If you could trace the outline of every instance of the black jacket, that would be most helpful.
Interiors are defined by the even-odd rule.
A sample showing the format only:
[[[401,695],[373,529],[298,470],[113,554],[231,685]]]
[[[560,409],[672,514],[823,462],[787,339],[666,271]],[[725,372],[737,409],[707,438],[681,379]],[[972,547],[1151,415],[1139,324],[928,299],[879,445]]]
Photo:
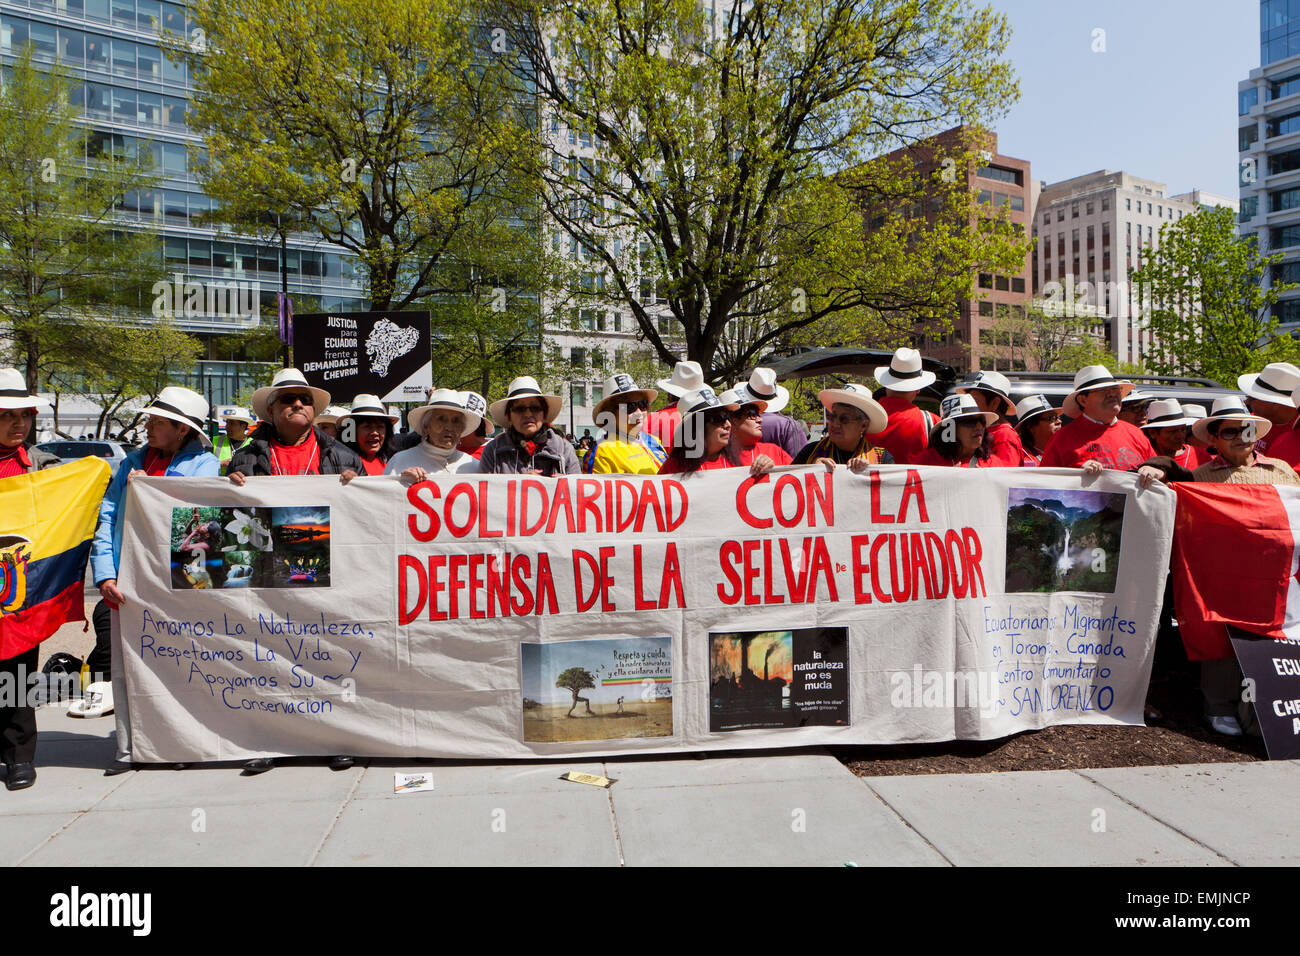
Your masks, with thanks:
[[[227,473],[240,472],[246,476],[264,476],[272,474],[270,455],[270,440],[275,431],[270,424],[265,422],[258,425],[245,445],[234,452],[227,468]],[[320,452],[320,474],[339,474],[348,469],[364,475],[364,467],[359,457],[348,447],[326,435],[318,429],[313,428]]]

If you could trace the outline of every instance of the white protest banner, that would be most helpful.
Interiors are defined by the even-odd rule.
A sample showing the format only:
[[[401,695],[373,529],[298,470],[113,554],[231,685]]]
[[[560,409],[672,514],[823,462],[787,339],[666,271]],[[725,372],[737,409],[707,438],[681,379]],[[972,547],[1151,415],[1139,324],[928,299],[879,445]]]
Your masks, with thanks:
[[[753,480],[742,467],[684,478],[449,476],[407,487],[394,478],[251,478],[241,490],[220,479],[135,479],[128,494],[121,583],[126,593],[115,660],[121,754],[137,761],[215,761],[277,754],[505,758],[996,738],[1060,722],[1140,724],[1173,529],[1174,494],[1162,485],[1141,491],[1132,475],[1109,472],[1091,479],[1069,470],[881,467],[864,476],[804,466]]]

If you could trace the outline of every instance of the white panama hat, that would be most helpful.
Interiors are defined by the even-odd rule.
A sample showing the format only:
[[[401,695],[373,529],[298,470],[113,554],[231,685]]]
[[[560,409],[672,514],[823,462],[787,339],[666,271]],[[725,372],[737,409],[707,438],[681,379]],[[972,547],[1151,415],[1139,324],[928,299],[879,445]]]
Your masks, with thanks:
[[[306,389],[313,395],[313,412],[324,409],[330,404],[331,396],[328,391],[310,385],[298,369],[290,367],[282,369],[276,373],[270,386],[263,387],[255,391],[252,400],[253,411],[263,420],[269,420],[271,416],[269,410],[280,391],[291,389],[297,390]]]
[[[948,422],[966,418],[983,418],[986,426],[990,426],[997,421],[999,416],[994,412],[986,412],[980,409],[978,405],[972,397],[964,393],[954,393],[943,398],[941,402],[941,417],[931,429],[929,435],[932,444],[936,435]]]
[[[735,384],[731,390],[742,404],[753,402],[760,402],[764,404],[764,411],[777,414],[787,406],[790,397],[788,389],[778,384],[776,373],[771,368],[759,367],[754,369],[747,381]]]
[[[653,389],[642,389],[637,387],[631,376],[621,372],[616,372],[603,382],[603,398],[595,406],[593,410],[593,417],[600,416],[611,406],[617,404],[622,400],[636,396],[643,398],[649,404],[653,404],[659,393]]]
[[[655,382],[659,389],[680,399],[688,393],[705,387],[703,372],[699,362],[689,361],[676,362],[671,377]]]
[[[340,422],[345,418],[374,417],[386,418],[395,425],[400,421],[400,414],[393,414],[375,394],[362,393],[356,396],[349,411],[338,418]]]
[[[408,426],[423,438],[428,413],[434,409],[443,408],[459,412],[465,417],[465,425],[460,436],[463,438],[474,432],[478,427],[486,411],[486,402],[478,393],[439,388],[431,392],[427,404],[411,410],[407,416]]]
[[[182,387],[170,386],[161,390],[157,398],[148,406],[141,410],[141,415],[151,415],[168,419],[189,426],[196,431],[204,447],[211,447],[212,443],[206,432],[206,424],[209,408],[208,402],[196,392]]]
[[[44,400],[27,391],[25,380],[21,372],[14,368],[0,369],[0,409],[20,409],[31,408],[39,412],[51,413],[53,408]]]
[[[1206,418],[1197,420],[1192,427],[1193,434],[1202,441],[1213,444],[1213,440],[1209,433],[1209,426],[1214,423],[1229,421],[1236,421],[1246,424],[1253,423],[1256,427],[1256,439],[1265,437],[1271,429],[1272,423],[1266,419],[1252,415],[1247,411],[1241,398],[1233,395],[1215,400],[1210,413]]]
[[[1187,415],[1182,405],[1175,399],[1153,400],[1148,410],[1148,417],[1146,423],[1141,426],[1143,430],[1155,428],[1163,428],[1181,426],[1191,426],[1198,420]]]
[[[993,394],[1002,400],[1003,408],[1003,414],[1010,415],[1015,414],[1016,406],[1010,395],[1011,383],[1005,376],[998,372],[989,370],[981,370],[972,381],[960,385],[954,390],[958,393],[967,393],[976,389]]]
[[[1084,366],[1076,373],[1071,393],[1067,396],[1063,404],[1064,413],[1073,419],[1081,416],[1082,410],[1078,403],[1078,395],[1083,392],[1114,386],[1120,388],[1121,400],[1133,390],[1134,385],[1130,382],[1115,379],[1112,373],[1102,365]]]
[[[1268,364],[1261,372],[1242,375],[1237,378],[1238,388],[1249,397],[1263,401],[1291,407],[1295,406],[1294,394],[1300,387],[1300,369],[1290,363],[1281,362]]]
[[[875,368],[874,377],[881,386],[894,391],[918,391],[934,383],[937,377],[935,373],[922,370],[922,357],[918,350],[904,347],[895,351],[889,365]]]
[[[1044,394],[1029,395],[1016,405],[1015,412],[1018,424],[1023,424],[1040,415],[1051,412],[1059,413],[1060,409],[1053,407]]]
[[[884,430],[888,424],[888,414],[880,404],[873,399],[871,389],[864,385],[853,383],[847,383],[840,387],[824,389],[818,393],[818,399],[828,413],[834,404],[841,403],[857,408],[867,416],[867,434],[874,434]]]
[[[507,411],[510,402],[517,399],[535,397],[543,399],[547,407],[546,424],[550,425],[559,414],[563,403],[559,396],[543,394],[535,378],[528,376],[520,376],[511,381],[506,397],[492,403],[489,407],[489,415],[494,422],[504,428],[510,427]]]

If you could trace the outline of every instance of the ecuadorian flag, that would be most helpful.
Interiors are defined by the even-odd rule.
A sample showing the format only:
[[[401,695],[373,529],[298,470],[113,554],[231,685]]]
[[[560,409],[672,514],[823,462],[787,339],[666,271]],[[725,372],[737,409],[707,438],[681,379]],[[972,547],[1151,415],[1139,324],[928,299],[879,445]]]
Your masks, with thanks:
[[[90,457],[21,476],[0,479],[0,659],[8,659],[40,643],[68,621],[85,621],[83,583],[100,504],[112,474],[108,465],[100,459]]]

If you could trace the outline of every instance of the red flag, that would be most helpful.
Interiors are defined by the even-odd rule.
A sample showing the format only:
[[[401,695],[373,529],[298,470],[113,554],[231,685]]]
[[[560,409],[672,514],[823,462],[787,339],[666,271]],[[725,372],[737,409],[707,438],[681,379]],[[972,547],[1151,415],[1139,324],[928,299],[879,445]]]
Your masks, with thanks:
[[[1216,659],[1233,655],[1223,624],[1232,624],[1250,632],[1279,639],[1300,635],[1300,581],[1296,576],[1298,558],[1295,528],[1300,527],[1300,489],[1268,484],[1237,485],[1183,482],[1174,484],[1178,499],[1172,558],[1175,605],[1184,642],[1190,660]]]

